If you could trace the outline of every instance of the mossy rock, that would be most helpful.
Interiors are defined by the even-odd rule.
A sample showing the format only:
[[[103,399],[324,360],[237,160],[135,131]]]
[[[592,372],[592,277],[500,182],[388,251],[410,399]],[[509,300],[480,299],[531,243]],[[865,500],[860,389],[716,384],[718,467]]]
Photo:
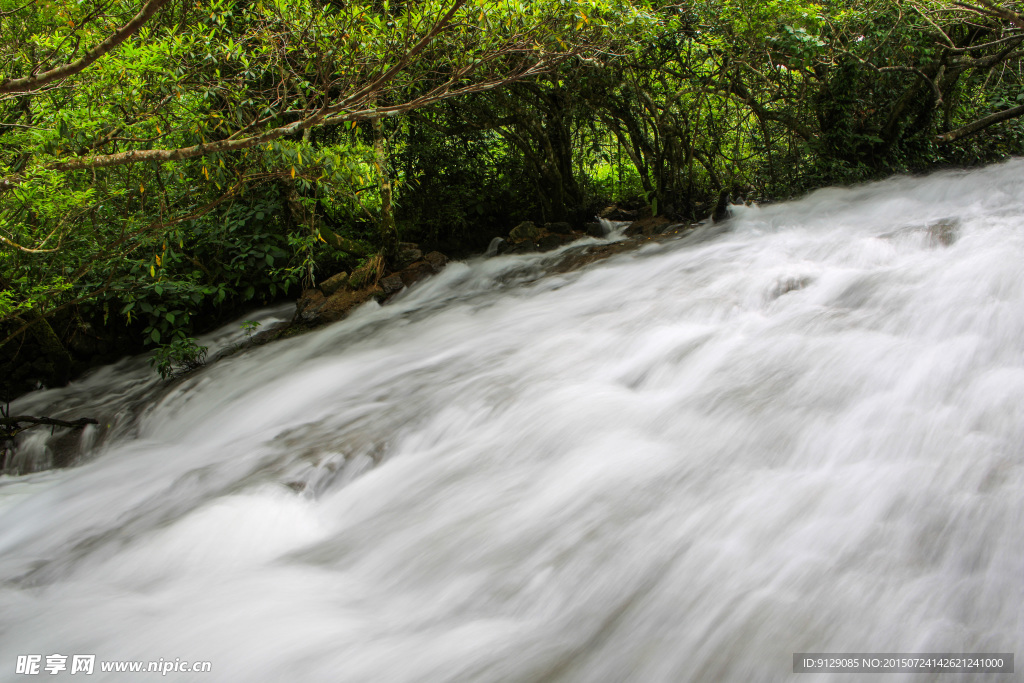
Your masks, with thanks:
[[[542,230],[536,226],[533,222],[528,221],[524,221],[512,229],[509,234],[510,241],[514,243],[527,242],[535,242],[542,236]]]

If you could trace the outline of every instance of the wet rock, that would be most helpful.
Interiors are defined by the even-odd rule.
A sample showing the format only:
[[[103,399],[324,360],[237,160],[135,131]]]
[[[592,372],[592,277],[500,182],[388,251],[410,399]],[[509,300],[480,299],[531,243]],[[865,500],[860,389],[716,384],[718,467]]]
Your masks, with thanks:
[[[605,228],[600,222],[591,222],[584,225],[584,230],[588,235],[593,237],[602,238],[606,236]]]
[[[332,295],[340,289],[344,287],[348,284],[349,276],[348,272],[342,272],[332,276],[321,283],[319,287],[325,296],[328,297]]]
[[[618,221],[630,221],[635,220],[638,216],[636,211],[629,210],[621,208],[616,205],[611,205],[602,210],[597,214],[599,218],[603,218],[607,220]]]
[[[564,235],[572,235],[572,226],[569,222],[550,222],[544,224],[544,229],[550,233]]]
[[[923,227],[919,225],[905,227],[878,236],[882,239],[897,239],[915,233],[925,232],[928,246],[933,247],[941,246],[947,247],[953,244],[959,237],[960,228],[959,221],[955,219],[944,219]]]
[[[535,242],[527,241],[523,241],[512,246],[503,253],[505,253],[510,255],[528,253],[533,253],[538,251],[538,246]]]
[[[262,345],[280,338],[290,327],[289,323],[285,322],[281,322],[257,333],[252,336],[251,341],[252,345]]]
[[[393,274],[381,279],[378,283],[385,296],[389,296],[399,291],[406,286],[404,279],[401,274]],[[425,264],[429,269],[429,264]]]
[[[527,242],[534,242],[541,237],[541,229],[536,226],[533,222],[528,221],[524,221],[512,229],[509,234],[510,241],[514,243]]]
[[[572,242],[574,238],[571,234],[548,234],[538,239],[537,246],[540,251],[550,251],[558,248],[567,243]]]
[[[959,222],[955,219],[947,219],[936,222],[928,227],[929,243],[934,246],[940,245],[948,247],[958,239],[959,235]]]
[[[397,267],[402,268],[416,261],[420,260],[423,256],[422,252],[417,244],[413,243],[400,243],[398,249],[395,260]]]
[[[424,259],[410,265],[398,273],[390,276],[381,281],[381,285],[387,295],[389,295],[394,292],[389,291],[389,286],[385,286],[384,280],[397,277],[404,286],[410,286],[421,280],[434,274],[435,270],[431,264]]]
[[[314,325],[338,321],[346,317],[355,308],[381,293],[381,288],[376,286],[368,286],[358,290],[341,289],[327,299],[319,309],[304,322]]]
[[[312,322],[316,320],[327,299],[321,291],[316,289],[308,289],[303,291],[296,303],[296,308],[295,321]]]
[[[792,276],[794,277],[783,278],[779,279],[769,293],[769,299],[776,299],[790,292],[798,291],[807,287],[814,280],[808,276]]]
[[[444,254],[438,251],[433,251],[428,253],[424,256],[424,260],[433,268],[434,272],[439,272],[446,266],[448,259]]]
[[[653,216],[655,217],[642,218],[632,223],[625,231],[625,235],[630,236],[640,235],[649,236],[663,233],[670,223],[668,219],[662,216]]]
[[[77,430],[63,430],[56,435],[47,440],[46,446],[51,455],[51,462],[49,467],[56,468],[64,468],[74,464],[75,460],[82,455],[82,433]]]
[[[616,254],[633,251],[646,242],[638,240],[625,240],[608,244],[584,246],[580,248],[572,248],[565,251],[558,262],[551,267],[551,272],[561,273],[573,271],[596,261],[602,260]]]

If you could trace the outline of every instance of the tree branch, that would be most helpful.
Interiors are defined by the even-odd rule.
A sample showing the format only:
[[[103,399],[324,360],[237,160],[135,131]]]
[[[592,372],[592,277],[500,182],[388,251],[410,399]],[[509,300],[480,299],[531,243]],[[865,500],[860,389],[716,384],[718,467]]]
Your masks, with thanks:
[[[966,2],[954,2],[955,5],[959,6],[986,16],[1001,18],[1014,24],[1019,28],[1024,29],[1024,16],[1012,10],[1003,7],[990,0],[975,0],[980,6]]]
[[[163,6],[170,0],[148,0],[139,12],[125,25],[113,33],[105,40],[87,52],[80,58],[68,64],[23,78],[0,80],[0,94],[11,93],[26,93],[53,82],[78,73],[112,50],[129,37],[134,34]]]
[[[53,418],[43,417],[21,416],[16,416],[12,417],[0,417],[0,424],[10,430],[21,431],[29,427],[39,425],[44,425],[73,428],[79,428],[91,424],[98,424],[97,420],[90,418],[82,418],[72,421],[67,421]],[[22,423],[31,423],[24,427],[21,426]]]
[[[973,122],[962,127],[935,137],[935,142],[942,144],[949,143],[971,135],[1000,122],[1024,115],[1024,105],[1016,107],[995,113]]]

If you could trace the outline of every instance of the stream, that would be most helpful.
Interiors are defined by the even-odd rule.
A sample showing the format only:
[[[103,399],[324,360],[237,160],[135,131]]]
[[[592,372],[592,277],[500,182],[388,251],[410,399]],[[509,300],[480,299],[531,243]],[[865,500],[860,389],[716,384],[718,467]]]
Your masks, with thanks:
[[[1024,653],[1024,159],[1001,165],[815,192],[801,200],[762,207],[734,207],[734,219],[566,273],[544,274],[550,255],[528,254],[457,262],[382,306],[368,303],[344,321],[296,338],[242,349],[174,383],[162,383],[145,358],[125,359],[63,388],[35,391],[12,404],[13,413],[100,417],[107,427],[74,434],[84,455],[75,467],[0,478],[0,680],[76,680],[69,670],[35,677],[15,673],[18,655],[96,655],[94,680],[451,682],[855,681],[855,674],[793,674],[793,653]],[[101,671],[99,661],[209,661],[210,671],[130,674]],[[204,339],[212,356],[246,339],[237,322]],[[19,458],[49,458],[49,431],[28,436]],[[876,680],[963,680],[967,674],[893,674]],[[265,327],[291,316],[292,307],[251,313]],[[1010,680],[1012,675],[974,674],[969,681]]]

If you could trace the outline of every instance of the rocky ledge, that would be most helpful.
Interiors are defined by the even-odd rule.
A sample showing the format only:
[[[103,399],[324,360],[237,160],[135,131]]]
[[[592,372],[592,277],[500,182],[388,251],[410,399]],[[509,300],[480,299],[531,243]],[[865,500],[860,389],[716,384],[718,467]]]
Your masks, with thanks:
[[[353,273],[342,272],[333,275],[312,288],[304,290],[296,303],[296,313],[292,320],[262,332],[253,338],[253,343],[259,344],[303,333],[317,327],[344,319],[352,310],[371,299],[383,304],[402,290],[441,271],[449,261],[445,255],[436,251],[424,254],[415,243],[401,243],[396,261],[399,269],[385,273],[380,259],[373,259]],[[567,272],[618,253],[630,251],[654,240],[668,239],[693,231],[694,223],[674,223],[661,216],[648,216],[631,222],[624,230],[625,239],[607,243],[586,242],[575,248],[566,249],[549,266],[550,272]],[[607,237],[606,225],[598,222],[584,224],[576,228],[568,222],[552,222],[540,226],[526,220],[512,228],[506,237],[493,240],[485,255],[490,256],[548,252],[589,237]]]

